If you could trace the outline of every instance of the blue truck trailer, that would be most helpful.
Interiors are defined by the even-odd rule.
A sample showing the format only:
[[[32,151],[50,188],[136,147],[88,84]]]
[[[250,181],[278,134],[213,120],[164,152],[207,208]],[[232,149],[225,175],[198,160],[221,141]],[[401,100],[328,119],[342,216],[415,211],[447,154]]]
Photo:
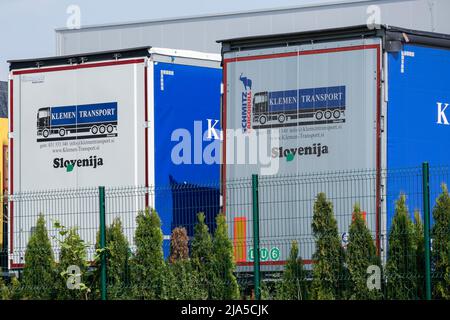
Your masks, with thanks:
[[[223,100],[224,131],[230,129],[239,130],[244,135],[272,134],[275,145],[271,150],[272,162],[277,162],[276,171],[270,175],[280,176],[276,194],[273,188],[259,188],[262,200],[260,210],[260,236],[267,252],[274,250],[280,253],[262,263],[265,270],[272,270],[283,263],[288,256],[291,241],[298,240],[302,257],[311,263],[315,242],[303,240],[312,235],[311,224],[313,205],[318,192],[324,191],[332,201],[342,239],[346,239],[352,219],[353,204],[360,203],[380,255],[386,257],[387,240],[395,211],[395,201],[405,193],[411,218],[417,210],[423,216],[421,164],[428,161],[431,167],[430,188],[432,208],[441,190],[441,185],[450,183],[448,171],[441,169],[450,164],[450,92],[445,76],[450,73],[450,35],[431,33],[389,26],[364,26],[222,40],[223,76],[226,90]],[[252,207],[239,205],[243,195],[227,191],[227,182],[237,177],[250,179],[253,173],[267,174],[267,163],[254,164],[223,164],[222,177],[224,210],[234,226],[230,227],[230,237],[236,240],[237,262],[242,268],[251,268],[251,259]],[[305,177],[305,183],[291,184],[284,182],[297,177]],[[224,143],[222,147],[223,155],[232,145]],[[319,148],[323,152],[305,152]],[[276,229],[271,225],[274,220],[278,223]]]
[[[9,190],[12,195],[43,190],[71,190],[75,195],[78,189],[94,188],[93,195],[99,186],[105,186],[107,203],[107,225],[116,217],[121,219],[123,229],[133,250],[137,213],[148,207],[155,209],[160,216],[164,240],[164,254],[168,256],[171,231],[176,227],[185,227],[191,237],[198,212],[205,212],[209,228],[214,231],[216,215],[220,212],[219,174],[220,141],[218,136],[207,137],[209,127],[220,133],[220,103],[222,74],[219,55],[183,50],[147,47],[60,57],[10,61],[10,88],[11,92],[9,150],[10,157]],[[89,199],[68,205],[65,197],[57,197],[53,206],[44,209],[45,202],[32,200],[26,208],[26,202],[10,200],[9,205],[9,237],[10,268],[23,267],[25,249],[39,213],[46,215],[49,231],[55,218],[66,227],[77,226],[82,240],[94,246],[99,222],[95,209],[89,209]]]
[[[450,107],[450,87],[445,80],[445,75],[450,74],[450,49],[445,46],[448,35],[439,46],[439,37],[435,37],[436,45],[425,45],[419,42],[402,43],[402,50],[398,52],[392,52],[387,55],[387,62],[390,68],[387,75],[388,87],[387,129],[386,166],[391,169],[411,168],[419,165],[423,162],[428,162],[431,167],[430,186],[430,204],[433,209],[437,197],[442,191],[442,183],[449,185],[450,181],[446,169],[450,164],[450,149],[447,144],[450,139]],[[396,194],[404,193],[407,197],[412,215],[416,209],[423,214],[423,205],[421,197],[414,196],[420,187],[397,178],[387,176],[386,185],[388,194],[387,203],[387,230],[390,230],[395,209],[394,203]]]

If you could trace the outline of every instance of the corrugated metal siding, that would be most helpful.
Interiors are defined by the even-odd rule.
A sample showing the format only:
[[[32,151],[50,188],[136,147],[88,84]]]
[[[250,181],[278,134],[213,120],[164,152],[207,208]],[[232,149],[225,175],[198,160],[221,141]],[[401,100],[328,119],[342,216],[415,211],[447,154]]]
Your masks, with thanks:
[[[7,118],[8,116],[8,86],[7,82],[0,82],[0,118]]]
[[[388,1],[369,1],[308,7],[302,7],[255,12],[217,15],[201,17],[143,22],[137,23],[83,28],[78,30],[57,30],[57,55],[63,55],[117,49],[149,45],[161,47],[184,49],[220,53],[220,46],[215,40],[240,37],[304,31],[366,24],[368,16],[367,7],[372,4],[378,4],[381,10],[381,23],[391,25],[413,29],[443,33],[450,33],[450,21],[447,15],[450,10],[450,0],[390,0]]]

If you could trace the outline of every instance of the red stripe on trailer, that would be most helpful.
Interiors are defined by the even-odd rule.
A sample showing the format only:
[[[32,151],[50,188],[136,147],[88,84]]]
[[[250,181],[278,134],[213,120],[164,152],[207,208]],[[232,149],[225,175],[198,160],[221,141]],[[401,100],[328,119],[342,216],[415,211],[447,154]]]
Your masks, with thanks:
[[[271,59],[288,57],[297,56],[317,54],[334,53],[339,52],[354,51],[358,50],[375,49],[379,48],[379,45],[375,44],[371,45],[363,45],[351,46],[336,48],[319,49],[294,52],[280,53],[263,55],[249,56],[224,59],[224,63],[237,62],[258,60]]]
[[[282,266],[287,264],[287,261],[283,260],[284,261],[264,261],[260,262],[260,265],[263,266]],[[236,265],[239,266],[252,266],[255,264],[252,262],[237,262]],[[309,259],[302,260],[304,265],[309,265],[314,263],[314,261]]]
[[[298,52],[279,53],[275,54],[260,55],[223,59],[223,78],[224,84],[223,107],[223,124],[222,128],[223,132],[223,150],[222,173],[223,212],[226,213],[226,144],[227,98],[227,67],[228,63],[257,60],[281,58],[286,57],[342,52],[373,49],[377,51],[377,104],[376,137],[377,141],[376,142],[376,244],[378,256],[380,253],[380,228],[381,206],[380,183],[381,185],[381,124],[380,120],[381,112],[381,48],[380,44],[371,44],[369,45],[362,45],[333,48],[309,50]]]
[[[146,61],[143,59],[133,59],[129,60],[123,60],[104,62],[94,63],[90,63],[84,64],[59,67],[39,68],[35,69],[23,70],[13,71],[13,75],[31,74],[36,73],[52,72],[61,71],[73,70],[90,68],[101,67],[121,65],[132,64],[143,63]]]
[[[377,107],[376,138],[376,189],[376,245],[378,257],[380,254],[380,228],[381,206],[381,196],[380,192],[381,186],[381,119],[380,121],[381,115],[381,49],[380,45],[376,45],[377,55]]]
[[[223,97],[222,120],[222,132],[223,142],[222,165],[222,190],[223,212],[226,217],[226,141],[227,115],[226,111],[227,95],[227,63],[224,59],[223,70]]]
[[[14,121],[13,104],[13,100],[14,96],[13,93],[13,85],[14,83],[12,78],[9,83],[10,87],[9,89],[10,99],[9,125],[10,132],[9,145],[10,150],[9,153],[9,168],[10,172],[9,177],[10,183],[9,190],[9,194],[13,194],[14,190],[13,168],[14,168],[13,148],[14,146],[12,136],[13,131],[14,127],[13,121]],[[13,253],[13,233],[14,217],[13,212],[14,204],[11,200],[10,203],[9,221],[10,227],[10,252]]]
[[[14,214],[13,215],[14,209],[14,202],[10,200],[9,225],[10,223],[10,252],[13,253],[13,244],[14,246],[13,238]],[[10,149],[10,178],[10,187],[9,194],[13,194],[14,190],[14,186],[12,177],[13,169],[13,159],[14,161],[13,154],[13,139],[9,139]]]

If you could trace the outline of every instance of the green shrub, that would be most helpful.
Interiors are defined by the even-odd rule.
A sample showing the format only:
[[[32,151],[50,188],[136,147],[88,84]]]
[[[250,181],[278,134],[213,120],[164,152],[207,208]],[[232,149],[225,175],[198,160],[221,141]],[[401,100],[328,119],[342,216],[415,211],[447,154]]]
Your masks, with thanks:
[[[420,212],[416,210],[414,216],[414,230],[416,253],[417,277],[417,294],[419,299],[426,299],[425,280],[425,251],[424,232],[424,228],[423,224],[421,220]]]
[[[431,251],[433,271],[433,297],[436,299],[450,299],[450,196],[446,185],[442,184],[442,192],[437,199],[433,211],[434,224],[431,232],[433,241],[432,246],[433,250]]]
[[[411,300],[417,298],[417,276],[416,253],[416,243],[414,226],[409,214],[406,202],[406,196],[402,194],[396,202],[395,211],[388,240],[389,244],[388,253],[388,257],[386,265],[387,289],[387,298],[397,300]]]
[[[190,260],[185,260],[181,261],[175,261],[168,266],[168,269],[166,285],[168,286],[168,290],[167,299],[174,300],[204,300],[208,297],[207,292],[202,286],[200,282],[200,278],[197,271],[192,266]]]
[[[154,209],[147,209],[138,213],[137,219],[137,226],[134,239],[136,247],[136,251],[132,261],[131,269],[132,271],[132,284],[134,297],[138,299],[164,299],[166,296],[166,267],[162,248],[163,238],[160,219],[157,213]]]
[[[368,300],[377,299],[381,298],[381,291],[375,290],[369,290],[367,283],[368,276],[367,271],[369,266],[375,265],[381,268],[381,264],[377,254],[375,245],[373,239],[362,215],[358,203],[354,207],[353,217],[349,232],[349,242],[347,248],[346,257],[347,267],[349,271],[350,281],[349,299]]]
[[[297,241],[293,241],[290,252],[289,258],[286,265],[283,273],[282,278],[277,287],[277,299],[284,300],[308,300],[308,284],[306,276],[306,272],[304,269],[303,262],[299,254],[299,249]]]
[[[213,284],[212,295],[212,299],[223,300],[240,299],[240,290],[236,278],[234,274],[235,268],[233,253],[233,247],[228,235],[228,231],[225,216],[223,213],[216,216],[216,224],[217,226],[214,235],[212,247],[213,249],[213,254],[212,267],[215,275]]]
[[[107,276],[107,297],[109,300],[124,299],[130,298],[130,258],[131,254],[128,241],[123,232],[123,228],[120,218],[115,218],[110,226],[107,226],[105,231],[106,235],[106,248],[104,252],[106,256]],[[96,266],[95,283],[99,288],[101,267],[100,261],[96,261]],[[96,249],[100,250],[100,235],[98,231],[97,238]]]
[[[25,254],[25,264],[23,272],[23,279],[22,283],[25,297],[31,299],[47,300],[53,298],[55,293],[55,264],[53,252],[51,244],[46,226],[46,222],[44,217],[41,213],[37,220],[35,229],[28,242]]]
[[[212,298],[212,291],[213,285],[216,281],[215,279],[216,275],[213,271],[212,267],[213,259],[213,245],[212,238],[209,232],[208,227],[205,222],[205,217],[203,213],[197,214],[198,221],[194,228],[194,235],[191,246],[191,259],[193,270],[197,271],[199,283],[202,291],[206,292],[208,298]]]
[[[329,300],[340,299],[343,293],[340,281],[343,270],[343,255],[340,238],[338,232],[337,223],[333,213],[333,207],[332,202],[328,201],[324,193],[320,193],[317,198],[314,204],[314,212],[312,224],[312,228],[313,234],[316,240],[316,247],[313,256],[314,263],[313,266],[313,278],[311,286],[311,293],[312,299],[319,300]]]
[[[58,275],[56,283],[57,293],[56,298],[60,300],[81,300],[88,299],[91,290],[86,284],[88,275],[87,274],[87,270],[88,266],[86,250],[88,246],[80,237],[76,228],[66,229],[64,226],[56,225],[60,229],[59,234],[64,238],[60,242],[61,249],[58,266]]]
[[[18,300],[23,298],[22,293],[22,289],[21,285],[19,281],[16,277],[12,277],[9,284],[5,284],[5,283],[0,277],[0,300]]]
[[[167,275],[168,279],[166,283],[169,287],[168,299],[175,300],[199,300],[207,298],[207,292],[203,290],[199,280],[199,276],[196,270],[192,266],[191,260],[189,258],[188,236],[185,228],[178,228],[173,229],[171,237],[170,248],[169,267]]]

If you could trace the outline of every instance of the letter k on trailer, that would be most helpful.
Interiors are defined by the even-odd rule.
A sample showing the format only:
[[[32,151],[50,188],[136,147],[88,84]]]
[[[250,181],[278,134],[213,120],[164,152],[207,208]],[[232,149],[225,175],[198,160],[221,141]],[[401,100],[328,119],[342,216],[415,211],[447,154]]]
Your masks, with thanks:
[[[445,113],[449,105],[447,102],[444,106],[444,104],[438,101],[437,106],[438,111],[437,109],[438,118],[437,123],[440,124],[449,125],[449,123],[447,119],[446,113]]]

